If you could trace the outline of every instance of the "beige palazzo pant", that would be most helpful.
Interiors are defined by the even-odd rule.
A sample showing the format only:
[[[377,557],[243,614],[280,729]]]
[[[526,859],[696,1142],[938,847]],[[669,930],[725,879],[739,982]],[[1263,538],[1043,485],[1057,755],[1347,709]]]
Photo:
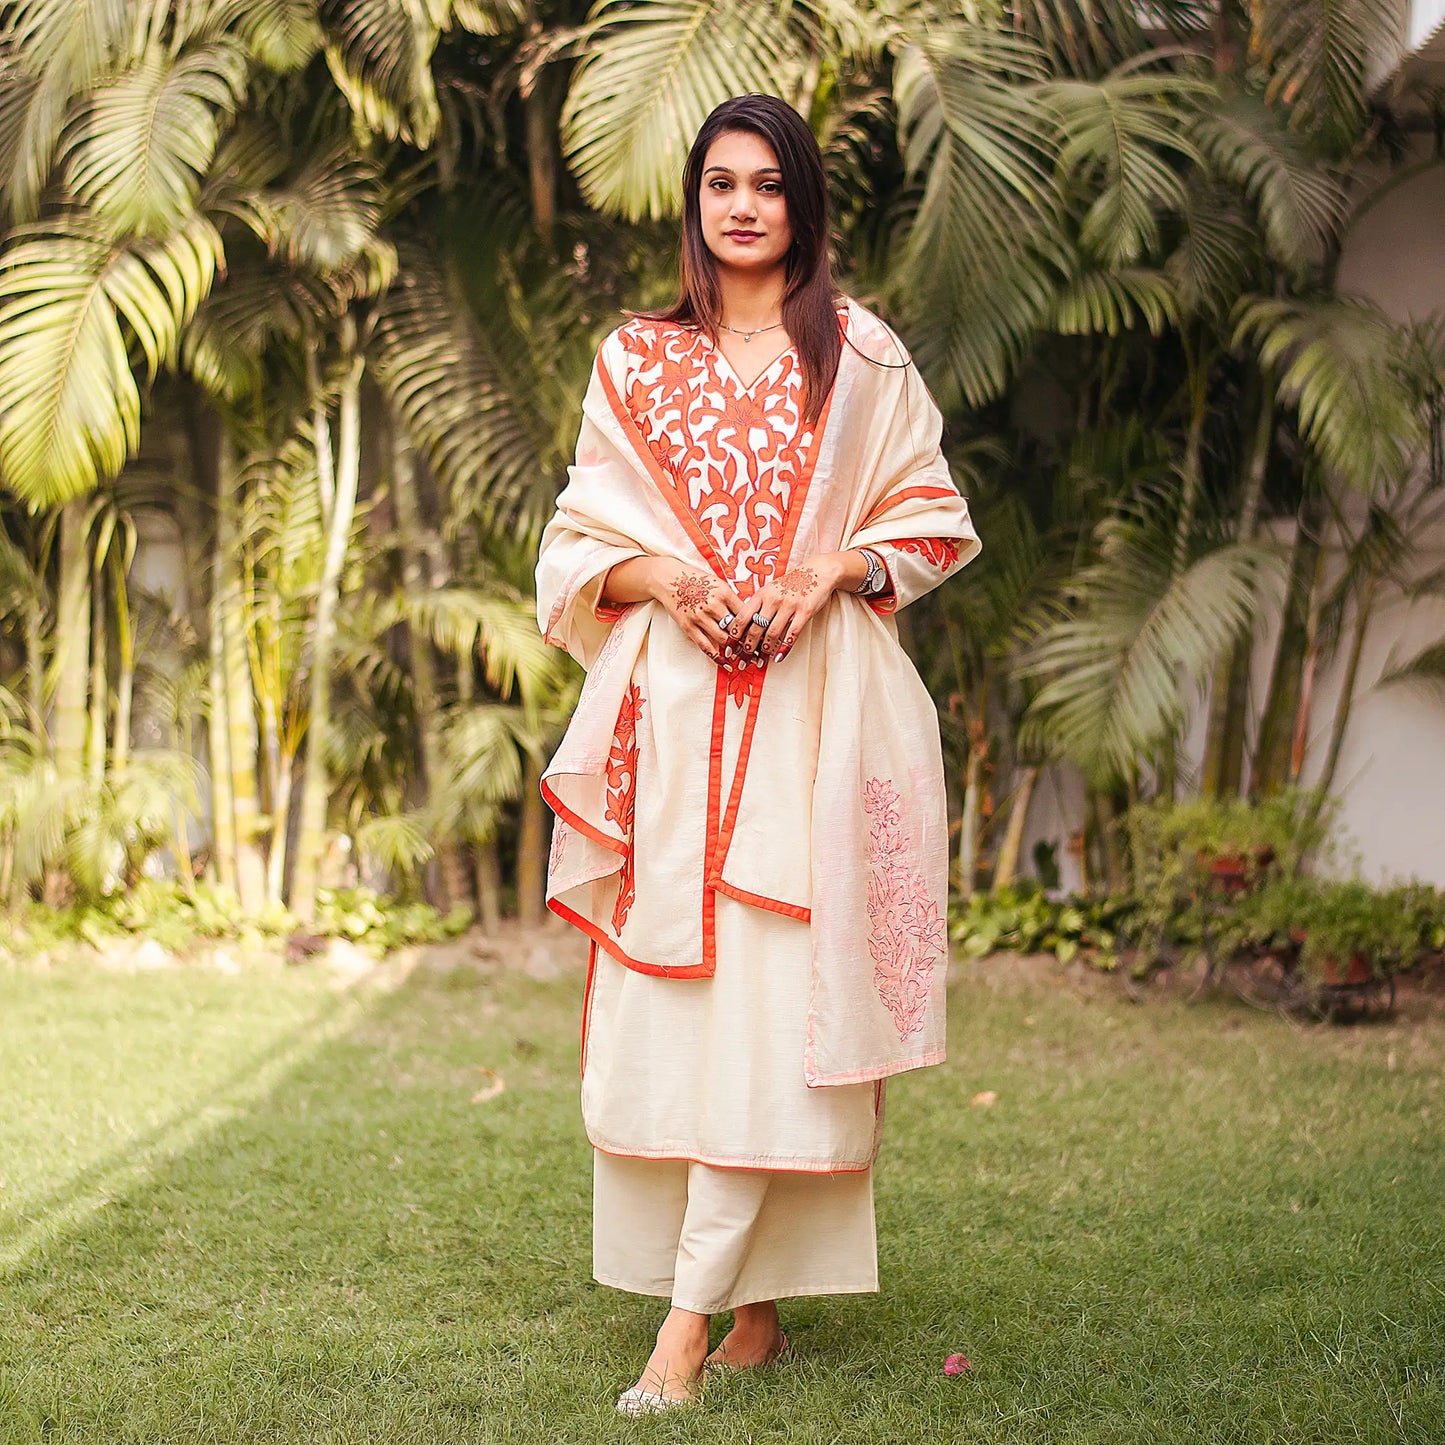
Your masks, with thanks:
[[[802,1071],[809,1000],[809,925],[721,897],[717,901],[717,971],[713,979],[665,979],[637,973],[597,950],[585,1028],[582,1099],[587,1132],[594,1146],[594,1275],[599,1282],[632,1292],[671,1298],[679,1307],[710,1314],[755,1301],[811,1294],[870,1292],[878,1288],[871,1168],[882,1130],[882,1084],[808,1088]]]

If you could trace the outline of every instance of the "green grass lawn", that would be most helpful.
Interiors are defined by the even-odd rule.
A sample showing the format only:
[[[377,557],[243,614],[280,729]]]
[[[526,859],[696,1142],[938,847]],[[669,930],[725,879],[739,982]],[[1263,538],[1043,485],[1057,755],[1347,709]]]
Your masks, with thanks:
[[[226,974],[195,968],[123,976],[77,966],[0,972],[0,1438],[11,1442],[581,1442],[631,1440],[728,1442],[1445,1441],[1445,1086],[1445,1022],[1422,1017],[1348,1029],[1297,1027],[1226,1002],[1130,1004],[1112,992],[1047,982],[1007,989],[964,978],[953,992],[952,1063],[894,1083],[877,1187],[884,1294],[784,1306],[796,1356],[788,1366],[716,1383],[701,1408],[661,1420],[627,1423],[611,1407],[646,1355],[660,1308],[589,1281],[589,1160],[576,1105],[577,977],[543,984],[513,972],[385,973],[343,988],[319,966]],[[951,1352],[971,1358],[969,1374],[943,1376]]]

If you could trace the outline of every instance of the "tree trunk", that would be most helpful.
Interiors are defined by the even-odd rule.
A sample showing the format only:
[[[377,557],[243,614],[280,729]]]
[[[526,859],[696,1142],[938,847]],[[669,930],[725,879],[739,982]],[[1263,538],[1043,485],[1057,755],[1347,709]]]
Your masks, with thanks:
[[[107,623],[103,580],[97,567],[91,578],[91,606],[89,698],[86,755],[86,774],[91,786],[98,789],[104,784],[106,768],[108,695],[107,654]]]
[[[992,886],[996,889],[1010,885],[1016,877],[1032,794],[1041,771],[1039,765],[1031,764],[1022,769],[1015,790],[1005,834],[1001,843]]]
[[[520,809],[517,873],[518,918],[523,925],[534,926],[539,925],[544,917],[546,864],[547,852],[545,806],[541,793],[542,765],[529,753],[525,759]]]
[[[1306,490],[1300,504],[1280,632],[1261,720],[1251,774],[1250,795],[1257,797],[1275,793],[1288,783],[1293,739],[1308,650],[1308,631],[1323,553],[1320,534],[1324,516],[1324,497],[1315,478],[1306,478]]]
[[[478,918],[483,930],[489,934],[494,934],[499,930],[502,919],[502,902],[501,873],[495,842],[491,841],[474,846],[475,870],[475,888],[478,910]]]
[[[1321,798],[1328,796],[1332,788],[1355,697],[1360,666],[1366,637],[1372,618],[1377,595],[1377,584],[1372,581],[1367,583],[1361,595],[1344,676],[1334,714],[1326,757],[1317,785]]]
[[[551,247],[556,217],[556,200],[559,165],[557,153],[557,126],[552,91],[553,84],[551,67],[541,67],[535,74],[530,87],[523,96],[529,179],[535,230],[545,247]],[[540,34],[540,22],[532,21],[529,29]]]
[[[62,775],[79,776],[83,771],[87,724],[87,693],[90,629],[90,588],[91,570],[88,552],[89,519],[85,500],[70,501],[62,510],[60,524],[60,572],[54,640],[54,664],[56,679],[51,741],[56,766]]]
[[[113,775],[119,776],[127,767],[131,741],[135,664],[135,629],[128,598],[126,568],[118,559],[114,565],[116,627],[118,662],[115,716],[111,755],[111,770]]]
[[[347,313],[342,323],[342,348],[348,364],[338,403],[337,453],[334,471],[335,490],[327,528],[327,546],[312,627],[310,655],[308,740],[291,903],[292,910],[305,922],[314,918],[321,862],[325,851],[330,778],[325,749],[330,728],[331,668],[335,638],[335,616],[357,496],[360,466],[360,384],[364,361],[356,352],[355,320]]]
[[[978,746],[970,746],[965,769],[965,779],[959,843],[959,899],[964,902],[971,898],[975,890],[979,817],[983,775],[983,752]]]
[[[1122,840],[1115,824],[1118,814],[1114,798],[1108,793],[1101,790],[1095,794],[1094,800],[1100,853],[1106,890],[1110,894],[1122,894],[1128,887],[1128,865]]]
[[[1287,781],[1290,786],[1296,785],[1302,774],[1307,751],[1312,708],[1313,687],[1317,676],[1320,656],[1318,632],[1323,600],[1323,586],[1317,570],[1316,581],[1311,593],[1310,605],[1305,630],[1304,660],[1302,668],[1298,700],[1292,732]],[[1323,565],[1323,547],[1319,565]]]
[[[237,523],[242,500],[233,443],[223,430],[218,447],[217,557],[224,681],[236,857],[236,886],[243,909],[257,912],[267,896],[266,866],[260,850],[261,820],[257,769],[258,735],[254,694],[246,636],[247,602],[243,581],[240,537]]]
[[[27,607],[24,626],[26,657],[26,695],[32,726],[38,730],[43,728],[44,707],[43,703],[45,660],[42,611],[39,605]]]
[[[409,600],[422,597],[427,585],[425,558],[420,536],[416,488],[416,469],[413,448],[400,423],[392,418],[392,492],[401,552],[403,590]],[[425,632],[409,624],[409,632],[414,710],[418,727],[421,757],[420,778],[422,793],[428,800],[445,773],[441,753],[441,725],[437,699],[437,668],[432,642]],[[454,838],[439,841],[437,859],[441,898],[435,900],[444,908],[469,901],[470,890],[461,853]]]
[[[1249,687],[1254,638],[1252,625],[1217,668],[1212,686],[1200,791],[1212,797],[1238,797],[1242,791]],[[1254,428],[1245,471],[1236,536],[1238,541],[1252,541],[1255,536],[1274,428],[1275,403],[1272,379],[1263,376],[1260,381]]]
[[[219,886],[235,889],[237,885],[236,848],[227,689],[226,684],[223,612],[224,566],[218,524],[213,538],[208,619],[208,680],[209,686],[208,741],[211,805],[211,854],[213,875]]]

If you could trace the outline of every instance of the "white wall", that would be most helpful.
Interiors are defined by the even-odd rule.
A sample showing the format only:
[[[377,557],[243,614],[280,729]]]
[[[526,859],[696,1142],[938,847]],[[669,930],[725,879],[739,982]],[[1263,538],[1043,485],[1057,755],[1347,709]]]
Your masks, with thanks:
[[[1364,876],[1376,881],[1416,877],[1445,887],[1445,698],[1401,686],[1377,689],[1374,684],[1392,665],[1445,638],[1445,601],[1411,602],[1396,591],[1377,614],[1366,642],[1351,720],[1336,775],[1345,871],[1357,864]],[[1400,320],[1445,311],[1445,165],[1422,174],[1390,194],[1361,218],[1346,245],[1340,276],[1342,289],[1371,299]],[[1041,782],[1030,818],[1025,857],[1038,837],[1058,841],[1065,887],[1078,885],[1078,869],[1066,851],[1067,838],[1081,821],[1083,789],[1067,770],[1053,769]],[[1317,682],[1312,713],[1314,723],[1303,781],[1314,781],[1323,762],[1344,662],[1342,654]],[[1251,729],[1266,691],[1278,628],[1276,616],[1260,629],[1252,670]],[[1426,571],[1445,566],[1445,525],[1425,540]],[[1203,720],[1197,713],[1188,732],[1186,752],[1196,767],[1202,750]],[[1445,18],[1445,0],[1439,0],[1437,22]],[[1288,527],[1276,534],[1287,540]]]

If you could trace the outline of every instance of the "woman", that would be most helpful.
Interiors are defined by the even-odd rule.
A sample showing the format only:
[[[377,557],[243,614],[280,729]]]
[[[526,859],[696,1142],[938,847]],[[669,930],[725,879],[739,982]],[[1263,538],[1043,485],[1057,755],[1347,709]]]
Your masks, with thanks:
[[[583,1113],[594,1152],[594,1275],[603,1284],[672,1300],[649,1361],[617,1407],[637,1415],[693,1400],[704,1368],[764,1365],[784,1348],[776,1301],[785,1296],[877,1290],[872,1180],[887,1075],[942,1060],[947,846],[937,714],[886,617],[970,560],[980,546],[938,446],[942,422],[913,366],[885,325],[835,291],[829,266],[826,181],[815,139],[795,112],[775,98],[753,94],[724,102],[705,122],[686,162],[680,298],[666,313],[633,318],[603,342],[586,399],[576,463],[543,539],[538,571],[539,622],[589,673],[575,716],[542,784],[556,815],[548,903],[593,940],[582,1031]],[[732,1328],[709,1355],[709,1317],[732,1310]]]

